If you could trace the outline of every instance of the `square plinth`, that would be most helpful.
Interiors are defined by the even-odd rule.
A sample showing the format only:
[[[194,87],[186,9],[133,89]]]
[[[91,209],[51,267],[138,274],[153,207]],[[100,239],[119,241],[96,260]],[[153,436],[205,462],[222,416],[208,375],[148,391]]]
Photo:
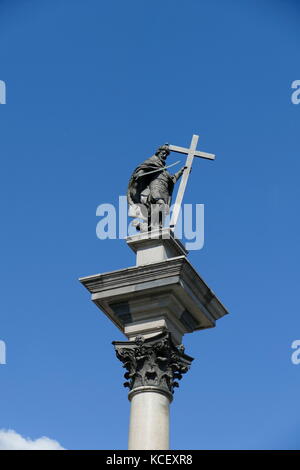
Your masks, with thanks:
[[[169,330],[176,344],[180,343],[183,334],[208,328],[214,327],[217,320],[228,313],[226,309],[184,256],[178,256],[157,262],[127,268],[116,271],[81,278],[80,281],[92,295],[92,300],[115,324],[129,339],[134,339],[138,335],[149,337],[165,329]]]
[[[150,232],[143,232],[127,237],[126,241],[128,246],[133,250],[136,255],[136,265],[141,265],[150,264],[174,257],[182,256],[186,256],[188,253],[181,241],[175,237],[174,232],[168,228],[161,229],[153,230]]]

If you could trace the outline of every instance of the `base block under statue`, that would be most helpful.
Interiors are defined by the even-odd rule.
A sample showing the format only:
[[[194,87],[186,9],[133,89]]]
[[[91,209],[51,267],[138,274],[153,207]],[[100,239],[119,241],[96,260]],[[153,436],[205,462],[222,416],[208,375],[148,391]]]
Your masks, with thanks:
[[[127,243],[137,256],[137,265],[116,271],[81,278],[80,282],[90,291],[92,300],[130,340],[134,340],[136,336],[141,335],[147,338],[164,331],[169,331],[175,344],[180,344],[185,333],[190,333],[196,330],[201,330],[215,326],[216,321],[228,313],[226,309],[205,282],[196,271],[186,257],[187,253],[180,241],[175,238],[172,231],[165,229],[163,231],[139,234],[128,238]]]

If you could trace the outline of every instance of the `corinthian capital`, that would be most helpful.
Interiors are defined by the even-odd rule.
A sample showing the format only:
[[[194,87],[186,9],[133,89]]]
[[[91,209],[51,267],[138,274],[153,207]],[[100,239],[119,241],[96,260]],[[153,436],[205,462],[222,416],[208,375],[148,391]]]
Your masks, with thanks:
[[[141,387],[149,386],[172,395],[174,392],[174,388],[179,386],[178,382],[189,369],[193,358],[184,354],[184,347],[181,345],[177,347],[173,344],[170,333],[165,332],[147,339],[141,336],[137,336],[135,341],[121,342],[113,342],[117,357],[123,364],[123,366],[127,371],[124,375],[126,381],[123,385],[131,390]]]

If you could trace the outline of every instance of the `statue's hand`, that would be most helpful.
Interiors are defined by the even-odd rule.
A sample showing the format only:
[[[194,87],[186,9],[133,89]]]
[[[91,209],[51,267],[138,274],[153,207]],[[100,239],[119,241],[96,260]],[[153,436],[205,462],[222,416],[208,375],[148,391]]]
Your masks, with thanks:
[[[184,168],[184,170],[185,170],[189,168],[186,166],[182,168]],[[192,169],[192,167],[190,167],[189,173],[191,173]]]
[[[189,167],[185,166],[181,168],[180,173],[183,174],[186,169]]]

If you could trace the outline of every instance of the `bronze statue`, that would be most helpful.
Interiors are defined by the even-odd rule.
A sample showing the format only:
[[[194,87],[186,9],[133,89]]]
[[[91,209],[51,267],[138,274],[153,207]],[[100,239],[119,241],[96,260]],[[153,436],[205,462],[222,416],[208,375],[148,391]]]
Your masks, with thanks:
[[[168,172],[165,165],[166,159],[170,153],[169,144],[159,147],[154,155],[146,160],[135,169],[130,179],[128,187],[127,196],[129,207],[129,216],[134,217],[138,217],[132,223],[137,230],[146,231],[163,226],[165,216],[169,213],[174,185],[183,173],[186,167],[182,167],[176,174],[172,175]],[[138,219],[145,220],[142,222]]]

